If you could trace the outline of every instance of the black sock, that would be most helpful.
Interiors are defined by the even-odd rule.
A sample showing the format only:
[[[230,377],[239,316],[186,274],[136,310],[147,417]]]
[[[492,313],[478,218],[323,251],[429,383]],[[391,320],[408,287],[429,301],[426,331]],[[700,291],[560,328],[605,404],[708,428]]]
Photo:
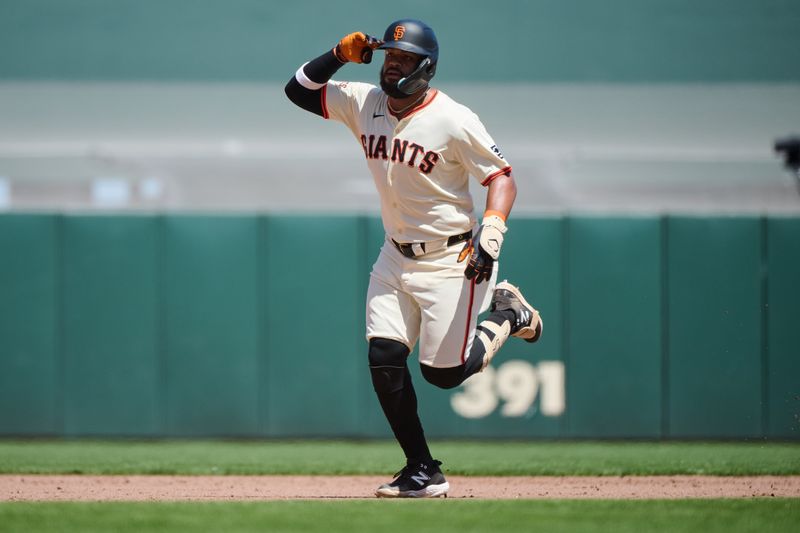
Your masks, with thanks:
[[[376,393],[386,418],[409,463],[431,461],[432,459],[417,411],[417,399],[408,367],[404,368],[403,387],[397,391]]]

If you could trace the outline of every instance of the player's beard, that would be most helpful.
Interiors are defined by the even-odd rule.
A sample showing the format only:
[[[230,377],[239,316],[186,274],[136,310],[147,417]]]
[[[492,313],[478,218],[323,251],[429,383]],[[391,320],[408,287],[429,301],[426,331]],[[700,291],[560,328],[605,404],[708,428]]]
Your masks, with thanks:
[[[400,80],[404,78],[401,77],[397,82],[389,82],[385,79],[384,72],[384,67],[382,66],[379,76],[380,84],[381,88],[387,95],[391,97],[401,99],[410,96],[400,91],[397,85]]]

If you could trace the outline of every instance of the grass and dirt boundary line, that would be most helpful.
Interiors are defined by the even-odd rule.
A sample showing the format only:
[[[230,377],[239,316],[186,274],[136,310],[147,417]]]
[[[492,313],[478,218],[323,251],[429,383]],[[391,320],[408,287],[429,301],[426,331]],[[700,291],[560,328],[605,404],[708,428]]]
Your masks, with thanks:
[[[388,441],[187,441],[61,440],[0,440],[0,532],[10,531],[162,531],[167,532],[240,531],[369,532],[413,529],[441,533],[476,531],[609,531],[730,532],[795,531],[800,515],[800,443],[738,442],[623,442],[433,441],[432,447],[452,485],[451,498],[425,501],[379,501],[370,493],[400,467],[396,445]],[[21,498],[44,488],[46,497]]]

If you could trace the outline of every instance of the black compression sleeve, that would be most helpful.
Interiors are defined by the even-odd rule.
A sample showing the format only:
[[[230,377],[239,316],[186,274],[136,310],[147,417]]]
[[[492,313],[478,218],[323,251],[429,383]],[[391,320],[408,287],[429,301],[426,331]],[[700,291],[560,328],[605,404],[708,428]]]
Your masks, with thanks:
[[[285,87],[285,92],[288,98],[299,107],[316,114],[320,116],[324,116],[324,112],[322,106],[322,88],[314,90],[306,88],[298,82],[297,77],[293,76],[289,81]],[[302,68],[303,72],[308,79],[315,83],[326,83],[344,63],[338,60],[332,51],[329,51],[312,60]]]
[[[344,64],[336,58],[332,50],[331,50],[312,60],[303,67],[306,76],[313,81],[319,83],[326,83]]]

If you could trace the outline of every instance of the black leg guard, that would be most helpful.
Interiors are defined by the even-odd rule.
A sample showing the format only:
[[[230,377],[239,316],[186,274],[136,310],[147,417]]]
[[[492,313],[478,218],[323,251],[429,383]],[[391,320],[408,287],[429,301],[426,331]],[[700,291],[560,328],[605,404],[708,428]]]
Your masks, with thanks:
[[[397,440],[409,461],[428,461],[432,460],[417,412],[417,399],[407,365],[408,349],[403,343],[387,339],[375,338],[370,340],[368,355],[373,386],[385,415]]]

